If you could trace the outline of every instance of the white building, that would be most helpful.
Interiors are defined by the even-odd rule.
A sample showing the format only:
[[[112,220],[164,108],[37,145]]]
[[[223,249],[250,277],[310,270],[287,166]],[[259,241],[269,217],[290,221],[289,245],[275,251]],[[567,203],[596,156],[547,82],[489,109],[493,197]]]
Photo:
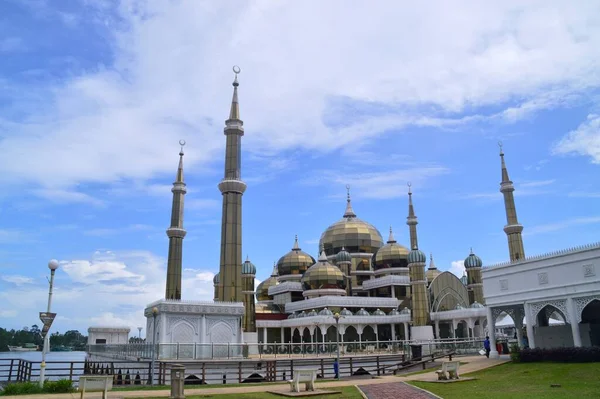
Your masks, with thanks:
[[[130,327],[88,327],[88,345],[98,345],[105,344],[109,345],[122,344],[127,344],[129,339]]]
[[[483,283],[487,309],[487,321],[490,331],[494,331],[496,321],[502,313],[506,313],[513,319],[520,345],[522,341],[523,328],[525,324],[528,343],[531,348],[538,347],[544,348],[576,346],[600,346],[600,269],[600,243],[491,266],[483,269]],[[550,322],[551,318],[565,320],[565,325],[554,325]],[[497,355],[495,348],[495,337],[491,335],[492,355]]]

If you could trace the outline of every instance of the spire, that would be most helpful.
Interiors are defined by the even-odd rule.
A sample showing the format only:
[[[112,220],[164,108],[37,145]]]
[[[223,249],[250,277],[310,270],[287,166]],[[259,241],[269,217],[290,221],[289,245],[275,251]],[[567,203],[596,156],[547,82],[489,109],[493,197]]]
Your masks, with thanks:
[[[393,235],[392,226],[390,226],[389,231],[389,235],[387,243],[396,243],[396,241]]]
[[[320,257],[319,255],[318,261],[323,262],[327,262],[328,260],[324,249],[324,245],[322,244],[321,243],[320,252]]]
[[[295,240],[294,245],[292,249],[292,250],[299,251],[300,251],[300,249],[298,241],[298,237],[299,236],[295,235]]]
[[[273,270],[271,276],[272,277],[276,277],[278,276],[278,272],[277,263],[278,262],[274,261]]]
[[[184,183],[183,163],[183,159],[184,153],[183,149],[186,143],[185,140],[180,140],[179,143],[181,147],[179,155],[180,157],[179,162],[176,179],[176,183]]]
[[[417,217],[415,215],[414,208],[412,200],[412,193],[411,188],[412,184],[407,182],[408,188],[409,204],[409,208],[407,220],[407,225],[409,226],[410,238],[410,247],[413,249],[417,249],[418,247],[417,231],[416,227],[418,223]]]
[[[245,262],[250,262],[249,255],[247,255]]]
[[[498,143],[500,150],[501,163],[502,183],[509,183],[510,181],[507,170],[504,157],[503,146],[502,141]]]
[[[234,82],[232,84],[234,88],[232,102],[231,106],[229,120],[240,120],[240,115],[238,97],[238,93],[237,89],[239,85],[238,79],[238,75],[242,70],[237,66],[233,66],[233,70],[235,74]]]
[[[356,215],[353,210],[351,202],[350,191],[350,186],[346,184],[347,194],[347,203],[345,212],[343,216],[343,217],[348,218],[352,218],[356,217]]]
[[[502,180],[500,184],[500,192],[504,195],[504,200],[507,223],[504,228],[504,232],[506,233],[509,247],[509,253],[511,261],[516,261],[525,257],[524,247],[522,239],[522,234],[523,227],[518,221],[516,207],[514,199],[514,186],[509,177],[505,161],[502,142],[499,142],[502,174]]]
[[[437,269],[435,265],[432,253],[430,253],[430,261],[429,270],[432,270]]]

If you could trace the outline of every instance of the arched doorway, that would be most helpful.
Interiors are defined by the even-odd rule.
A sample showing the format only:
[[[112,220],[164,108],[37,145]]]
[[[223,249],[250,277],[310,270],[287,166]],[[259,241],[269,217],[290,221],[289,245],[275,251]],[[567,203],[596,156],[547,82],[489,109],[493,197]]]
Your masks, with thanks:
[[[586,305],[582,311],[581,318],[581,325],[587,325],[588,327],[581,326],[580,330],[581,332],[583,344],[585,345],[586,343],[585,335],[587,330],[589,337],[589,346],[600,346],[600,300],[595,299]]]
[[[567,323],[567,319],[564,313],[555,306],[548,304],[541,309],[535,316],[535,327],[534,325],[536,347],[545,348],[570,347],[574,346],[574,341],[571,326]]]

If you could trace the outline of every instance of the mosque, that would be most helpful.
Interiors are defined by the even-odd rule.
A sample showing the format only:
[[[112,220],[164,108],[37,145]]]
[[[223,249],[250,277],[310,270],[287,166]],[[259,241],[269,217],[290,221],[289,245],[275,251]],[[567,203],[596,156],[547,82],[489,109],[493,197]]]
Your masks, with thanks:
[[[435,339],[483,337],[488,329],[482,279],[482,260],[471,251],[464,261],[466,275],[461,279],[449,272],[437,270],[432,255],[428,257],[419,247],[417,228],[418,220],[409,183],[407,222],[410,240],[407,246],[397,242],[390,227],[386,242],[375,226],[359,218],[352,205],[349,187],[344,211],[340,220],[333,223],[322,233],[319,244],[320,252],[315,258],[301,249],[296,237],[290,250],[274,264],[271,276],[254,288],[256,266],[248,259],[242,262],[242,198],[247,186],[241,177],[241,142],[244,132],[238,99],[238,68],[234,67],[233,97],[228,118],[225,123],[226,148],[224,178],[217,184],[223,199],[220,269],[214,278],[214,303],[194,303],[181,300],[181,279],[183,240],[186,232],[183,225],[185,187],[183,169],[183,146],[180,155],[177,177],[172,189],[173,197],[171,224],[168,230],[169,249],[166,294],[164,299],[149,305],[145,311],[148,335],[162,343],[202,343],[213,342],[256,343],[308,343],[335,342],[337,330],[343,343],[355,343],[403,340],[426,341]],[[508,176],[503,154],[501,150],[501,191],[504,196],[508,224],[503,228],[508,237],[511,260],[517,260],[524,256],[521,232],[523,227],[518,223],[513,195],[514,188]]]

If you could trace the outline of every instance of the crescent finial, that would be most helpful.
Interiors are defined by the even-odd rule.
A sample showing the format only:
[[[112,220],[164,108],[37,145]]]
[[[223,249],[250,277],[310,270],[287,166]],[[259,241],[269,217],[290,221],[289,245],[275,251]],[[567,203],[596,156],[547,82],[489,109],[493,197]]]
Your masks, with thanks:
[[[233,71],[236,75],[240,73],[241,73],[241,68],[239,66],[235,65],[234,65],[232,69]]]

